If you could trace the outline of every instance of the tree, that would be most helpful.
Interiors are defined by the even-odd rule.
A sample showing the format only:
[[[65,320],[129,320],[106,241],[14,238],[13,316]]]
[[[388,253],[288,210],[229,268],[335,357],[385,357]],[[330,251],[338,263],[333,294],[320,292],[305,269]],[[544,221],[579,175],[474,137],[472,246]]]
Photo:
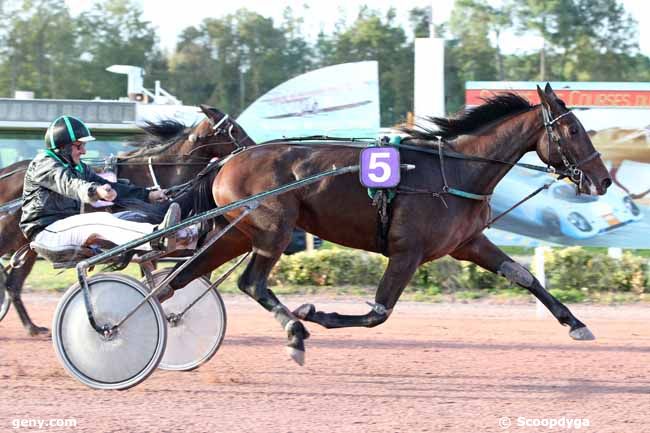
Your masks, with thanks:
[[[623,5],[616,0],[524,0],[511,3],[515,14],[516,28],[521,32],[535,32],[543,38],[544,44],[540,51],[539,80],[578,80],[582,81],[601,80],[622,80],[631,63],[636,63],[640,59],[632,60],[638,53],[638,40],[636,23],[625,11]]]
[[[456,111],[464,106],[465,81],[495,80],[498,74],[499,52],[490,42],[491,33],[495,32],[494,28],[500,28],[498,23],[504,19],[497,15],[494,15],[494,11],[485,0],[459,0],[455,2],[450,21],[450,32],[446,52],[446,79],[447,111]]]
[[[281,83],[312,68],[313,51],[300,32],[301,21],[293,17],[291,9],[285,10],[283,22],[278,28],[271,19],[242,8],[234,13],[218,19],[205,19],[198,29],[186,29],[171,61],[171,72],[174,91],[187,102],[195,104],[207,102],[218,106],[234,115],[238,114],[259,97]]]
[[[382,124],[389,125],[401,122],[405,119],[407,112],[412,111],[413,101],[413,44],[407,40],[404,30],[397,24],[395,10],[391,8],[383,18],[378,11],[364,7],[360,11],[355,22],[347,29],[338,29],[332,37],[329,55],[321,61],[324,66],[342,63],[375,60],[379,61],[379,76]],[[327,47],[328,41],[321,39],[321,47]]]
[[[4,3],[1,23],[4,30],[1,34],[0,63],[0,82],[0,93],[12,97],[15,90],[33,90],[37,97],[44,98],[60,97],[66,95],[76,87],[73,78],[78,71],[78,53],[76,49],[73,21],[63,0],[26,0],[12,8]]]
[[[174,53],[169,60],[169,81],[165,81],[173,94],[182,99],[184,103],[189,104],[207,103],[209,97],[212,93],[218,81],[222,83],[229,80],[228,76],[217,74],[218,64],[213,57],[213,51],[210,47],[208,38],[204,30],[193,27],[188,27],[181,34]]]
[[[124,77],[109,73],[104,69],[113,64],[124,64],[143,67],[146,71],[155,63],[160,61],[161,55],[155,30],[151,23],[142,19],[142,11],[133,0],[104,0],[94,5],[90,11],[81,14],[76,21],[78,30],[84,70],[80,77],[79,89],[85,99],[99,96],[103,98],[116,98],[126,93]]]

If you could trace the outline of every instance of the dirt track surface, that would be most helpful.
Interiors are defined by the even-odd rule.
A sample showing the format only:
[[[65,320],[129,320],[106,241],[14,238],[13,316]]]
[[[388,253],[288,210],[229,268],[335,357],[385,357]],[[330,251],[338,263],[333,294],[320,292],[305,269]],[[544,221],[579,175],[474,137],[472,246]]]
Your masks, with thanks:
[[[425,432],[544,432],[571,431],[633,433],[650,432],[650,306],[604,307],[572,306],[574,313],[589,325],[598,338],[596,342],[572,342],[564,329],[549,317],[537,319],[534,305],[441,304],[400,303],[388,323],[373,329],[327,330],[308,323],[312,336],[308,342],[306,366],[300,368],[285,357],[283,332],[270,315],[245,297],[227,296],[228,330],[223,346],[213,360],[192,373],[156,372],[142,384],[127,391],[94,391],[70,378],[58,363],[49,339],[26,337],[13,310],[0,325],[0,431],[149,432]],[[25,298],[38,324],[49,325],[57,300],[56,296],[28,294]],[[364,314],[367,310],[361,299],[338,300],[311,297],[322,310]],[[13,428],[13,420],[42,420],[75,418],[76,428]],[[533,424],[554,418],[566,427],[521,426],[521,416]],[[508,430],[498,425],[501,417],[509,417],[512,424]],[[580,428],[566,428],[569,419],[580,419]],[[306,299],[286,298],[292,308]]]

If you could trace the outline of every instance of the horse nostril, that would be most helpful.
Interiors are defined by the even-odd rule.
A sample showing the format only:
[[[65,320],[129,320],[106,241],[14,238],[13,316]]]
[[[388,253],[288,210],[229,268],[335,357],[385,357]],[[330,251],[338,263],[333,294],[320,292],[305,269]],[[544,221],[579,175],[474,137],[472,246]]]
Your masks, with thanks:
[[[612,181],[611,178],[608,177],[603,180],[602,183],[603,190],[607,190],[608,187],[612,185]]]

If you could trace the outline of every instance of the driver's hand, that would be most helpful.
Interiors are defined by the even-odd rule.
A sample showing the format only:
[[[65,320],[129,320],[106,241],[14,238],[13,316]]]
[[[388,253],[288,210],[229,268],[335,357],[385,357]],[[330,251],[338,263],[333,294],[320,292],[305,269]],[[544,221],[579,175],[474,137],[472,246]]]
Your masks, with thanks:
[[[168,199],[167,195],[165,190],[153,190],[149,192],[148,199],[150,203],[158,203],[167,201]]]
[[[97,196],[102,200],[111,202],[114,201],[117,196],[117,192],[112,188],[110,184],[104,184],[96,188],[96,190]]]

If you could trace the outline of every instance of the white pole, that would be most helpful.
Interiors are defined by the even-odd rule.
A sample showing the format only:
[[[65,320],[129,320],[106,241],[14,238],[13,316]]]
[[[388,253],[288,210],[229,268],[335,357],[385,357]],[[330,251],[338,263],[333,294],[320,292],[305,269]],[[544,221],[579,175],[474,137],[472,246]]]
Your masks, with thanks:
[[[543,287],[546,287],[545,267],[544,254],[548,247],[540,246],[535,248],[534,255],[533,264],[532,268],[533,273]],[[543,304],[538,298],[536,301],[536,314],[537,318],[542,318],[550,314]]]
[[[623,253],[623,249],[621,248],[615,247],[611,247],[609,248],[608,249],[608,256],[615,259],[622,259]]]
[[[414,113],[417,121],[424,116],[445,116],[444,67],[444,40],[440,38],[415,38],[414,90]]]
[[[422,117],[427,116],[442,116],[446,115],[445,104],[444,50],[444,39],[435,37],[433,9],[436,3],[432,0],[429,21],[429,38],[415,38],[414,55],[414,115],[416,123],[423,124]]]
[[[305,233],[305,250],[308,252],[312,252],[315,250],[314,239],[314,235],[310,233],[306,232]]]

